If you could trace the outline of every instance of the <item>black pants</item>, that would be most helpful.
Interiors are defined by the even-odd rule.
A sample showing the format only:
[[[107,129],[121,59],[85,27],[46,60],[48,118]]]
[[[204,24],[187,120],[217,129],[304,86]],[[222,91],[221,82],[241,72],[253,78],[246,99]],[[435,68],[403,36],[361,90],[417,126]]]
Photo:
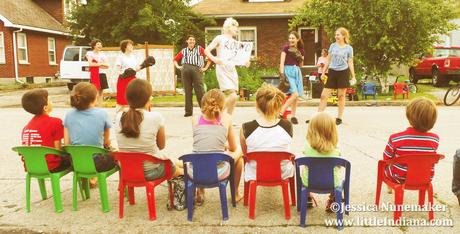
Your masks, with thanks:
[[[193,114],[193,94],[192,89],[194,89],[199,106],[201,107],[201,100],[204,94],[203,80],[203,76],[201,72],[199,67],[187,64],[184,64],[181,71],[182,81],[184,86],[185,96],[185,114]]]

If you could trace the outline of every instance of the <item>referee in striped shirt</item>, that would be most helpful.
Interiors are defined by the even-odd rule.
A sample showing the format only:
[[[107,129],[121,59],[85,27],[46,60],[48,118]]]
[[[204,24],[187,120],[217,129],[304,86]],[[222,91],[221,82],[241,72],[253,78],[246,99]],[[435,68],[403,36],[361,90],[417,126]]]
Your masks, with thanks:
[[[207,63],[204,68],[204,59],[205,55],[203,47],[196,45],[196,41],[194,35],[188,35],[186,41],[188,46],[184,48],[176,55],[174,59],[174,63],[175,67],[181,70],[181,75],[185,93],[185,112],[184,117],[188,117],[193,115],[193,95],[192,90],[194,88],[197,99],[199,105],[201,108],[201,100],[204,94],[203,79],[203,73],[210,67],[211,61],[207,58]],[[179,61],[181,62],[182,66],[179,65]]]

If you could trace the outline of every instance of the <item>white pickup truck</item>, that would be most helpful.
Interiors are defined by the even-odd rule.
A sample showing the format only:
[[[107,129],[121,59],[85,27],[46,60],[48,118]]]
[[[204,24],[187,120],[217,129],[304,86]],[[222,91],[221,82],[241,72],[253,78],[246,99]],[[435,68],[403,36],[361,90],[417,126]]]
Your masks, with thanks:
[[[60,63],[60,73],[61,79],[67,80],[71,81],[67,85],[69,90],[72,90],[73,86],[79,82],[84,81],[89,81],[90,77],[89,70],[89,66],[88,62],[86,58],[86,53],[92,49],[88,46],[67,46],[64,51],[64,54]]]

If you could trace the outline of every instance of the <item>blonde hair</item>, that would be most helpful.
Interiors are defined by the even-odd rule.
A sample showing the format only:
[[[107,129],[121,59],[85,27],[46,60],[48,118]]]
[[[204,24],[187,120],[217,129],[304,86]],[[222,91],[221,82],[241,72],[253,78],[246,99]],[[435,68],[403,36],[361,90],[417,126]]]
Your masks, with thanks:
[[[239,25],[239,23],[233,18],[230,17],[226,19],[223,24],[223,29],[224,33],[228,32],[230,28],[230,27],[234,26],[238,27]]]
[[[206,92],[202,98],[201,103],[201,110],[204,115],[209,119],[217,119],[220,115],[224,108],[225,100],[225,96],[223,92],[218,89],[212,89],[207,92]]]
[[[437,111],[435,103],[431,100],[424,97],[420,97],[415,99],[414,99],[407,105],[406,110],[406,116],[411,126],[418,131],[422,132],[426,132],[432,129],[437,119]]]
[[[350,35],[349,31],[345,28],[343,27],[338,28],[336,31],[338,31],[344,38],[344,40],[346,44],[350,44]]]
[[[256,99],[257,108],[263,113],[265,117],[269,119],[273,119],[277,117],[280,111],[283,104],[285,98],[285,94],[278,89],[272,85],[268,84],[264,84],[257,90]]]
[[[336,149],[338,141],[337,127],[336,126],[335,119],[328,114],[324,112],[320,112],[313,117],[310,121],[307,133],[307,140],[311,147],[317,151],[322,154],[330,153]]]

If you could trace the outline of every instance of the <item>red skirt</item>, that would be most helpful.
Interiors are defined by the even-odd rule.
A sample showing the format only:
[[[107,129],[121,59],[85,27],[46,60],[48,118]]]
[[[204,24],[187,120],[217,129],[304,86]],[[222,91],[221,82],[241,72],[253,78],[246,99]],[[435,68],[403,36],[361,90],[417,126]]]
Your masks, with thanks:
[[[101,90],[101,88],[99,76],[99,67],[89,67],[90,77],[90,82],[98,89],[96,90]]]
[[[134,75],[133,77],[125,78],[118,78],[117,83],[117,104],[122,105],[128,105],[128,103],[126,99],[126,90],[129,83],[131,81],[136,78]]]

